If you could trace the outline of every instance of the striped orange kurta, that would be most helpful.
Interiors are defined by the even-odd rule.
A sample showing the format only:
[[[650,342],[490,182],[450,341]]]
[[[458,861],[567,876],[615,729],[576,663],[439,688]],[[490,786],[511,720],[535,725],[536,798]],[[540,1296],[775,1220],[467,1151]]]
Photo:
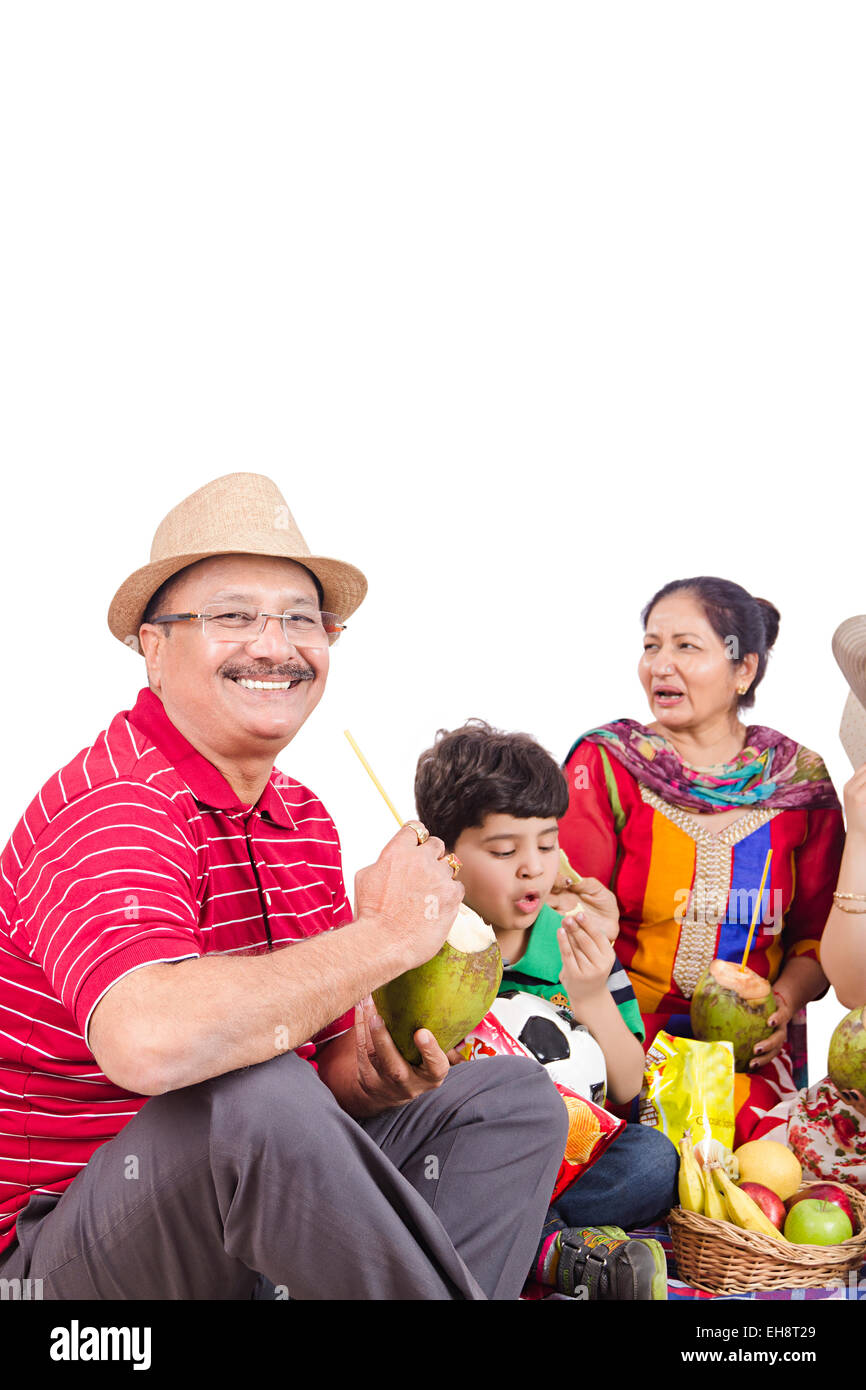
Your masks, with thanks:
[[[768,849],[773,848],[771,867],[747,964],[757,973],[774,982],[790,955],[803,954],[818,961],[820,939],[832,902],[845,835],[839,808],[782,810],[757,807],[716,833],[639,782],[612,753],[607,755],[619,806],[612,805],[599,745],[585,740],[574,748],[565,767],[570,792],[569,807],[560,825],[560,843],[575,870],[610,885],[617,897],[621,916],[617,952],[630,977],[646,1027],[648,1048],[659,1029],[690,1037],[689,1004],[698,977],[711,959],[742,960]],[[756,1074],[737,1075],[737,1144],[753,1134],[765,1112],[806,1081],[802,1074],[795,1079],[795,1062],[789,1046]]]

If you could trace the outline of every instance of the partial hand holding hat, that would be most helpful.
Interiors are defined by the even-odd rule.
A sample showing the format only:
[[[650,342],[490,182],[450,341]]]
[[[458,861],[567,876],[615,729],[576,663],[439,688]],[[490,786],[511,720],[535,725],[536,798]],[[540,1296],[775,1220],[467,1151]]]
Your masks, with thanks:
[[[843,713],[840,728],[840,740],[855,770],[866,763],[866,614],[847,619],[837,628],[832,640],[832,647],[834,656],[848,683],[850,690]]]

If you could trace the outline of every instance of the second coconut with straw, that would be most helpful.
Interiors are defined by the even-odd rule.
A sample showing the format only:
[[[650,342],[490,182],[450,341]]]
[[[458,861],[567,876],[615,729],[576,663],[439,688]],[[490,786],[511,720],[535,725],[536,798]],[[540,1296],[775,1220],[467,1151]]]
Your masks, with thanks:
[[[770,982],[746,966],[757,922],[761,914],[764,890],[772,855],[771,848],[767,852],[761,883],[741,964],[722,959],[714,959],[702,974],[696,986],[691,1000],[690,1015],[694,1036],[701,1041],[729,1041],[733,1044],[735,1071],[747,1072],[753,1056],[755,1044],[767,1036],[767,1022],[778,1006]]]

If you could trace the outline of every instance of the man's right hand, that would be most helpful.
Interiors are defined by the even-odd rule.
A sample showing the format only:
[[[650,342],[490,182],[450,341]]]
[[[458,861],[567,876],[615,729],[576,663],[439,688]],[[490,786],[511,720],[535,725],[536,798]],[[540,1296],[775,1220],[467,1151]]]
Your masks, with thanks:
[[[464,893],[463,886],[453,878],[451,867],[445,860],[445,845],[433,836],[420,845],[415,829],[404,825],[385,847],[375,863],[359,871],[355,878],[355,920],[375,923],[384,945],[391,947],[400,965],[398,973],[427,961],[440,949],[454,921]]]

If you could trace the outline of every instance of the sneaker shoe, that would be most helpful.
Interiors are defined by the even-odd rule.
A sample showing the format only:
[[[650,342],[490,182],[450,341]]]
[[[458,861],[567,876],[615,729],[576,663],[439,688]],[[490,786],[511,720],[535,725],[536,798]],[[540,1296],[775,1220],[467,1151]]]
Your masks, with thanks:
[[[664,1252],[659,1242],[651,1239],[629,1239],[620,1227],[608,1227],[567,1228],[561,1232],[559,1261],[557,1269],[557,1290],[572,1297],[584,1297],[596,1301],[619,1300],[652,1301],[667,1300],[667,1270]]]

